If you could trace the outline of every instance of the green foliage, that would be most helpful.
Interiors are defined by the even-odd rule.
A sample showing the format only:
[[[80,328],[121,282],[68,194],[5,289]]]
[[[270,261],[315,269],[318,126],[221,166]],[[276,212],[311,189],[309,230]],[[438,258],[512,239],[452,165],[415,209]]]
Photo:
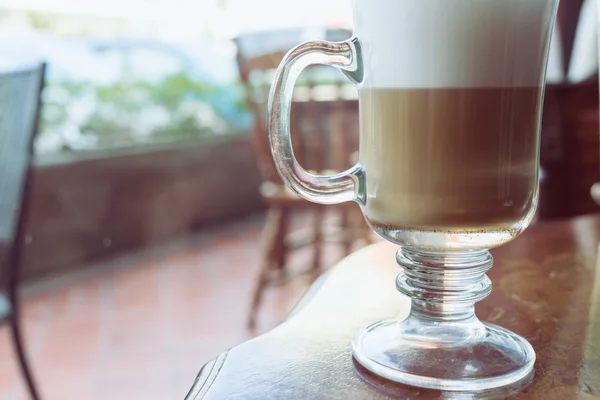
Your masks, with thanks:
[[[207,135],[228,133],[247,129],[250,123],[248,110],[243,99],[241,86],[237,83],[227,86],[213,86],[193,78],[182,72],[167,76],[159,82],[149,82],[135,79],[123,80],[107,85],[94,85],[73,81],[50,82],[45,89],[39,139],[37,145],[38,151],[44,152],[68,149],[74,150],[109,147],[203,137]]]

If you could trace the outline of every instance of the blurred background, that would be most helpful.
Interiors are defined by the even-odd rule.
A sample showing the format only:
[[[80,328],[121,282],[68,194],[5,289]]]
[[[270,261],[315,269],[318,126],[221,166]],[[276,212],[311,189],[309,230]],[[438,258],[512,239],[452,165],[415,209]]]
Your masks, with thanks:
[[[22,170],[13,184],[22,195],[1,206],[15,216],[14,228],[2,236],[9,250],[1,269],[8,300],[19,317],[0,329],[0,399],[27,399],[33,385],[42,399],[183,399],[200,367],[221,352],[281,323],[313,279],[347,254],[374,241],[355,205],[321,208],[296,197],[284,188],[272,165],[264,121],[266,100],[273,72],[285,52],[302,41],[315,39],[344,40],[352,34],[351,0],[106,0],[102,2],[68,0],[0,0],[0,107],[2,115],[17,115],[32,126],[23,136],[30,138],[31,152],[22,146]],[[536,220],[560,219],[599,211],[590,190],[600,178],[598,123],[598,14],[596,0],[563,2],[552,45],[543,122],[541,198]],[[314,67],[303,74],[295,94],[292,123],[298,155],[304,166],[315,171],[340,171],[355,163],[357,147],[356,90],[338,71]],[[19,91],[13,72],[33,65],[43,77],[16,108],[7,88]],[[15,331],[22,339],[23,356],[14,342]],[[24,377],[23,366],[32,374],[31,386]],[[0,297],[0,311],[11,308]]]

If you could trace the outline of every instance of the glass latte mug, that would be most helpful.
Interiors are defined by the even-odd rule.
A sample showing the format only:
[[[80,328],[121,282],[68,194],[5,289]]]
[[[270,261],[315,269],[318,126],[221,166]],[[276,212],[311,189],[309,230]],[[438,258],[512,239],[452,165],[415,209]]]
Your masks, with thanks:
[[[368,223],[377,234],[400,246],[396,258],[402,270],[395,283],[398,290],[411,298],[411,310],[407,319],[376,322],[357,333],[353,343],[353,356],[361,365],[378,375],[404,384],[446,390],[483,390],[515,383],[530,376],[536,356],[529,342],[504,328],[478,321],[473,304],[491,293],[491,284],[485,273],[494,263],[488,250],[516,238],[529,224],[534,216],[538,195],[539,153],[541,114],[550,37],[555,22],[558,0],[354,0],[354,36],[346,42],[307,42],[290,51],[279,66],[270,94],[268,112],[269,135],[274,161],[283,180],[293,191],[310,201],[327,204],[353,201],[359,204]],[[308,172],[295,160],[290,138],[289,122],[293,85],[302,70],[313,63],[338,67],[359,87],[360,131],[359,162],[353,168],[333,176],[317,176]]]

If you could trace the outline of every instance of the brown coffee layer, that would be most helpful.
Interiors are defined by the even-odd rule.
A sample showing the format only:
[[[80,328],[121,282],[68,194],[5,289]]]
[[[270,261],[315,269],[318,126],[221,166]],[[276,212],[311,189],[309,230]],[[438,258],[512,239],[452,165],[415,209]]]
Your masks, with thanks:
[[[361,142],[360,161],[366,171],[366,197],[365,213],[369,219],[390,227],[443,227],[450,230],[497,226],[512,226],[525,218],[533,206],[537,190],[540,95],[539,87],[512,88],[408,89],[363,89],[360,94],[360,110]]]

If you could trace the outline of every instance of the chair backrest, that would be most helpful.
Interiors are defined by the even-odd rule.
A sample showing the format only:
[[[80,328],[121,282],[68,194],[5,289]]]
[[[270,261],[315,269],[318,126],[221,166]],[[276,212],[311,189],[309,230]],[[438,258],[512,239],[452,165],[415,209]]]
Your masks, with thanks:
[[[571,62],[572,56],[580,14],[582,7],[583,0],[578,0],[574,1],[562,1],[560,4],[557,17],[557,28],[559,31],[560,40],[562,49],[562,59],[564,70],[568,72]]]
[[[328,67],[316,66],[307,69],[301,76],[295,89],[290,124],[295,155],[306,169],[321,170],[328,169],[341,170],[347,168],[351,165],[349,154],[358,148],[358,107],[355,87],[340,72]],[[235,40],[237,47],[237,58],[241,79],[245,88],[247,102],[254,115],[253,143],[257,152],[258,161],[264,179],[273,182],[281,182],[272,160],[267,134],[266,119],[266,109],[270,87],[276,68],[287,52],[300,43],[310,40],[342,41],[351,37],[351,30],[326,28],[293,28],[249,33],[238,36]]]
[[[0,270],[16,268],[9,265],[15,263],[11,255],[17,257],[18,249],[16,242],[23,230],[23,206],[29,182],[31,161],[33,152],[33,143],[39,117],[41,93],[44,81],[45,64],[39,64],[34,66],[8,71],[0,71],[0,242],[5,250],[1,256],[1,265]]]
[[[560,80],[549,82],[545,95],[544,119],[542,125],[541,148],[541,160],[546,178],[542,183],[539,207],[541,219],[561,218],[570,217],[597,211],[597,207],[589,195],[590,188],[598,179],[598,173],[600,166],[599,149],[599,105],[598,86],[597,53],[593,47],[597,42],[593,32],[597,17],[596,0],[560,1],[555,32],[555,56],[560,55],[564,73]]]

